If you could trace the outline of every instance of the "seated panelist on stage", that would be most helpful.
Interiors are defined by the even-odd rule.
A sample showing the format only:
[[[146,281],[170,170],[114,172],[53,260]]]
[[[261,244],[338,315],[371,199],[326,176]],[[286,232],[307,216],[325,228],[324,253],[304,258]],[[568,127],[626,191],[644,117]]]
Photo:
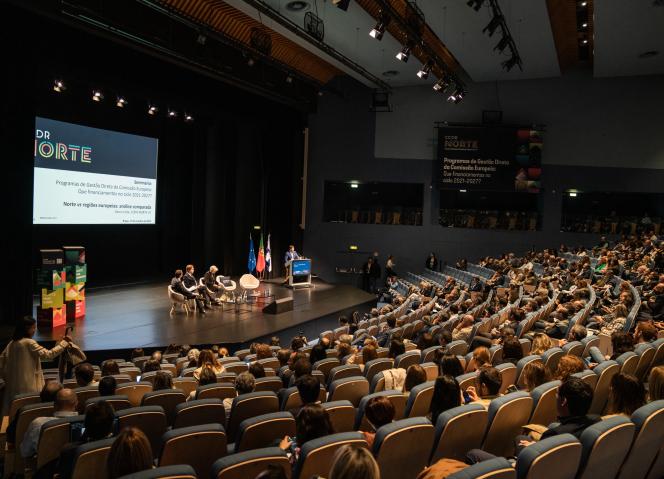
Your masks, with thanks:
[[[183,281],[183,271],[179,269],[175,271],[175,275],[171,281],[171,287],[173,291],[182,295],[187,299],[195,299],[197,303],[199,309],[201,313],[205,314],[205,310],[203,298],[198,294],[196,290],[190,291],[185,285]]]
[[[289,245],[288,249],[285,254],[284,262],[286,266],[288,265],[290,261],[301,258],[300,257],[300,256],[295,250],[295,249],[294,245]]]
[[[209,294],[206,287],[200,285],[197,279],[194,275],[195,270],[194,265],[190,264],[186,266],[186,272],[184,275],[182,280],[185,288],[191,292],[199,291],[197,293],[201,294],[205,301],[209,305],[212,299]]]
[[[207,288],[212,291],[217,291],[221,289],[219,285],[216,280],[218,269],[215,265],[211,265],[209,270],[204,274],[203,281]]]

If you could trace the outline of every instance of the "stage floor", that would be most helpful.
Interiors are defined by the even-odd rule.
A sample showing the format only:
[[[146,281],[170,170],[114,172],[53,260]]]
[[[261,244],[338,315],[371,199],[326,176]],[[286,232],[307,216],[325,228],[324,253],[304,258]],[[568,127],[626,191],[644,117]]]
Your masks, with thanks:
[[[75,322],[74,341],[85,351],[128,349],[138,347],[164,347],[170,343],[183,344],[219,344],[236,345],[273,334],[277,332],[345,310],[375,303],[376,297],[357,288],[346,285],[334,285],[315,279],[314,288],[291,290],[282,285],[282,278],[262,282],[258,292],[263,293],[266,289],[277,298],[293,296],[293,311],[274,315],[262,313],[263,302],[253,306],[252,311],[235,312],[230,306],[213,308],[205,315],[194,313],[187,315],[178,308],[177,312],[171,315],[166,283],[135,285],[96,289],[87,292],[86,317]],[[40,342],[58,340],[64,335],[65,326],[51,330],[38,331],[34,339]]]

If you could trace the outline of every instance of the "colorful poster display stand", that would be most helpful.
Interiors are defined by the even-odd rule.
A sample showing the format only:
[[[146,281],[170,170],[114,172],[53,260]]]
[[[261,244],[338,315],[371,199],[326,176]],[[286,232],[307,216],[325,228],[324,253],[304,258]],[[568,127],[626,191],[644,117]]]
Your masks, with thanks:
[[[87,266],[85,260],[85,248],[81,246],[66,246],[61,249],[46,249],[40,250],[41,258],[41,267],[37,270],[36,281],[37,287],[40,291],[40,304],[37,310],[37,321],[40,328],[50,329],[65,325],[68,319],[72,321],[84,317],[86,312],[85,295],[85,284],[87,280]]]

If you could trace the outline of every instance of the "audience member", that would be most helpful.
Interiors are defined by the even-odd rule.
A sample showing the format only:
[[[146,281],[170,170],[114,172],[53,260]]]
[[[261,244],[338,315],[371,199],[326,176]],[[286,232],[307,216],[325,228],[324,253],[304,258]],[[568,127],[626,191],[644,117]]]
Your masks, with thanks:
[[[454,377],[447,375],[442,375],[435,380],[433,393],[430,405],[429,412],[427,416],[430,421],[435,425],[438,417],[441,413],[453,408],[461,405],[463,399],[459,384]]]
[[[370,426],[374,430],[370,431],[361,431],[370,447],[372,449],[376,431],[385,424],[389,424],[394,420],[395,412],[394,404],[385,396],[377,396],[370,399],[365,406],[365,417]]]
[[[586,369],[584,361],[578,356],[567,354],[562,357],[559,362],[556,371],[554,375],[554,379],[564,382],[573,374],[582,372]]]
[[[113,360],[104,360],[101,365],[101,377],[120,374],[119,365]]]
[[[301,402],[301,406],[295,408],[290,410],[290,411],[295,418],[298,414],[303,407],[309,404],[320,404],[319,398],[321,390],[319,380],[310,375],[303,375],[294,382],[299,394]]]
[[[215,374],[222,374],[225,370],[223,366],[214,356],[211,350],[207,349],[203,349],[200,353],[198,357],[197,365],[197,369],[194,371],[193,376],[197,380],[203,368],[209,368],[213,370]]]
[[[168,390],[173,389],[172,376],[166,371],[158,371],[155,376],[153,382],[153,391],[164,390]]]
[[[100,379],[98,387],[100,396],[110,396],[114,395],[117,387],[117,380],[112,376],[104,376]]]
[[[292,465],[296,464],[299,457],[300,450],[302,445],[311,440],[335,433],[328,413],[322,406],[316,404],[311,404],[302,408],[296,419],[296,438],[284,437],[278,446],[290,454],[289,458]]]
[[[215,373],[211,368],[204,367],[201,372],[198,379],[198,386],[204,386],[209,384],[213,384],[217,382],[217,377]],[[196,390],[192,390],[187,400],[193,400],[196,398],[197,392]]]
[[[643,383],[634,376],[620,373],[613,376],[611,380],[608,405],[609,417],[619,415],[623,415],[629,418],[635,411],[646,403],[646,391]]]
[[[236,397],[241,395],[250,393],[254,391],[255,387],[255,377],[251,373],[247,372],[241,372],[237,377],[235,381],[235,385]],[[226,398],[222,401],[226,410],[227,417],[231,410],[234,398]]]
[[[344,445],[335,452],[329,474],[329,479],[380,479],[380,469],[369,449],[352,445]]]
[[[530,392],[537,387],[549,381],[550,379],[549,371],[543,363],[539,361],[532,361],[523,368],[524,382],[522,390]]]
[[[499,371],[493,367],[486,367],[479,370],[479,373],[476,378],[476,386],[471,386],[466,389],[466,392],[472,402],[477,402],[487,408],[491,401],[498,396],[502,382]]]
[[[462,364],[457,356],[450,354],[444,354],[441,359],[439,366],[440,376],[448,375],[456,378],[464,373]]]
[[[108,479],[117,479],[123,476],[137,472],[153,468],[153,455],[150,443],[144,433],[138,429],[133,427],[129,427],[121,431],[113,443],[109,452],[107,463],[107,471]]]
[[[254,362],[249,365],[248,372],[252,374],[253,375],[255,379],[262,378],[266,377],[266,374],[265,369],[262,364],[257,362]]]
[[[22,457],[27,458],[33,457],[37,452],[41,429],[44,424],[56,418],[68,417],[77,415],[77,396],[73,390],[63,388],[58,391],[54,403],[54,411],[53,416],[47,417],[38,417],[33,420],[28,427],[24,435],[23,440],[20,446],[20,452]]]
[[[403,390],[404,394],[408,395],[413,388],[418,385],[423,383],[427,381],[427,376],[425,371],[422,366],[418,364],[414,364],[409,366],[406,373],[406,377],[404,383]]]

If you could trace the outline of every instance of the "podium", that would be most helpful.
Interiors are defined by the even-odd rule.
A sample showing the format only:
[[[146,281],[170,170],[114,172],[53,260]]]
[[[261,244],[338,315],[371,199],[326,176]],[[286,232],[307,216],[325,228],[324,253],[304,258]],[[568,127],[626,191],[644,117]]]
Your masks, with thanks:
[[[311,259],[300,258],[298,259],[294,259],[287,263],[288,279],[288,286],[292,288],[303,287],[311,287]]]

